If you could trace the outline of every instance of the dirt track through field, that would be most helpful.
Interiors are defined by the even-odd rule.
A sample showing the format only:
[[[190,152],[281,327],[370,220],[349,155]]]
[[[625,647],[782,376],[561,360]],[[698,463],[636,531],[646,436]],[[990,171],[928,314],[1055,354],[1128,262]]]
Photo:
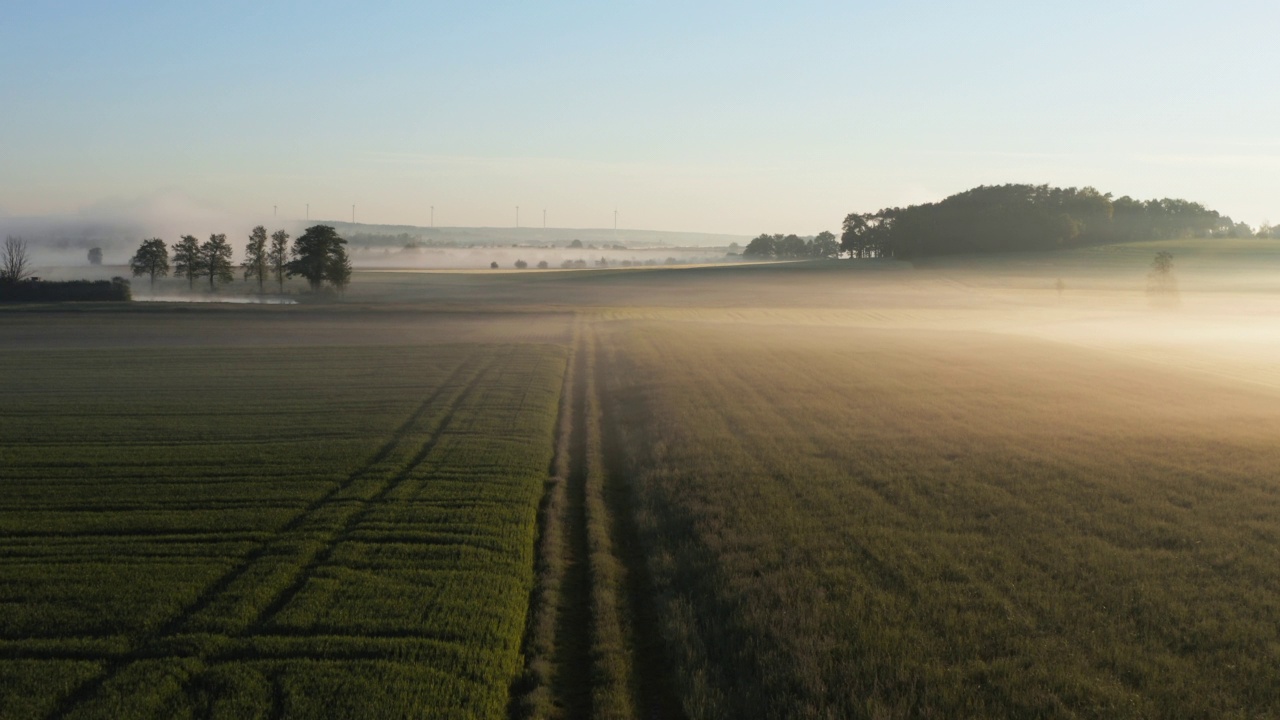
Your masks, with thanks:
[[[525,640],[526,663],[525,678],[514,686],[510,710],[513,718],[544,717],[584,720],[588,718],[683,718],[664,661],[645,554],[636,537],[630,485],[609,397],[607,352],[599,333],[600,317],[582,313],[575,322],[572,347],[562,389],[556,453],[544,498],[539,545],[538,586],[532,595]]]
[[[561,550],[564,554],[564,576],[556,626],[558,656],[555,683],[566,713],[565,717],[574,720],[591,718],[592,661],[591,656],[591,580],[588,557],[590,551],[587,530],[585,491],[587,476],[586,458],[587,448],[586,406],[588,385],[585,363],[585,349],[579,332],[572,352],[570,376],[564,390],[569,396],[569,447],[566,483],[566,509],[561,537]]]

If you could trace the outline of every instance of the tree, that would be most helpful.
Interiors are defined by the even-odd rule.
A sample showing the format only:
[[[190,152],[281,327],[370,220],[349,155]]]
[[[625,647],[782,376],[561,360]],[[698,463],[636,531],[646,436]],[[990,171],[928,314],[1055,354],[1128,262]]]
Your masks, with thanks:
[[[1173,267],[1173,254],[1167,251],[1159,251],[1156,255],[1151,264],[1152,273],[1162,277],[1167,277],[1172,273]]]
[[[1167,251],[1159,251],[1151,263],[1148,275],[1147,290],[1148,295],[1153,305],[1162,306],[1175,306],[1179,302],[1177,281],[1173,274],[1173,255]]]
[[[775,244],[776,254],[779,259],[801,259],[808,256],[809,251],[805,240],[794,234],[789,234],[785,236],[775,235]]]
[[[579,239],[575,239],[570,243],[569,248],[574,249],[580,249],[584,247],[582,243]]]
[[[760,259],[771,259],[775,257],[777,253],[777,242],[774,237],[767,234],[762,234],[749,242],[742,254],[743,258]]]
[[[1237,238],[1246,238],[1253,237],[1254,233],[1252,229],[1247,223],[1241,222],[1237,222],[1233,226],[1229,233],[1228,237]]]
[[[166,276],[169,271],[169,257],[167,247],[163,240],[156,238],[144,240],[135,254],[129,261],[133,276],[149,275],[152,289],[154,289],[154,281],[157,276]]]
[[[300,276],[305,278],[313,291],[318,291],[327,279],[331,281],[337,258],[347,259],[343,247],[346,243],[332,226],[317,225],[306,229],[303,235],[295,240],[291,252],[293,259],[286,266],[286,271],[289,276]]]
[[[845,218],[842,225],[843,230],[840,241],[840,251],[849,253],[850,258],[862,258],[864,253],[869,249],[870,226],[866,217],[862,214],[850,213]]]
[[[549,266],[548,262],[545,260],[538,262],[537,267],[539,269],[547,269]]]
[[[525,269],[528,267],[528,263],[522,259],[518,259],[514,264],[517,269]]]
[[[175,275],[185,277],[189,283],[189,289],[193,289],[194,279],[202,275],[203,271],[203,258],[199,242],[194,236],[184,235],[174,247],[173,253],[174,269]]]
[[[344,248],[338,246],[330,256],[326,271],[326,279],[331,282],[340,295],[344,293],[352,275],[353,270],[352,265]]]
[[[102,265],[102,251],[100,247],[94,247],[89,250],[87,255],[89,263],[92,265]]]
[[[499,268],[499,263],[498,265],[497,261],[492,261],[490,265],[490,269],[495,269],[495,270]]]
[[[257,278],[259,285],[259,293],[263,295],[265,279],[270,270],[270,251],[267,245],[268,239],[265,227],[259,225],[252,229],[245,253],[245,259],[241,266],[246,280],[253,277]]]
[[[19,237],[8,236],[2,251],[0,251],[0,281],[14,283],[30,278],[33,272],[25,241]]]
[[[290,236],[285,230],[278,230],[271,235],[271,243],[268,253],[268,264],[278,283],[281,293],[283,293],[283,281],[285,277],[288,262],[289,252],[288,240]]]
[[[229,283],[234,279],[231,259],[233,251],[224,234],[212,234],[208,240],[200,246],[200,254],[202,259],[204,274],[209,280],[211,291],[216,289],[215,282]]]
[[[834,234],[829,231],[823,231],[813,238],[810,244],[810,253],[813,257],[822,258],[836,258],[841,250]]]

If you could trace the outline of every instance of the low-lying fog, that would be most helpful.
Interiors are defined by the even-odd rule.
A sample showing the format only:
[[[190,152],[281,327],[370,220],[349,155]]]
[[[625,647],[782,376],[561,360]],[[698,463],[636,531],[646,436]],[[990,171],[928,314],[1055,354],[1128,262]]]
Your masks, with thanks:
[[[599,267],[650,266],[735,262],[741,259],[738,255],[729,256],[726,248],[628,248],[586,246],[582,248],[537,246],[511,247],[436,248],[432,247],[394,248],[357,247],[350,250],[353,267],[367,269],[400,269],[423,270],[456,269],[488,269],[495,261],[500,269],[519,269],[517,262],[525,262],[525,269],[540,269],[540,263],[546,263],[546,269],[557,269]]]
[[[1280,387],[1280,241],[1219,242],[1209,240],[1102,247],[1070,252],[993,257],[939,258],[912,263],[889,261],[842,261],[760,264],[731,259],[731,265],[691,267],[714,258],[707,251],[517,248],[357,250],[353,253],[357,272],[342,301],[374,310],[382,303],[492,309],[598,309],[620,319],[654,318],[666,321],[736,323],[762,330],[767,326],[860,327],[895,330],[1002,333],[1093,348],[1123,357]],[[191,293],[182,279],[160,279],[153,292],[145,277],[132,280],[137,299],[250,301],[258,287],[238,279],[210,294],[200,281]],[[128,273],[122,257],[106,256],[107,265],[91,266],[78,253],[37,251],[37,274],[52,278],[107,278]],[[1161,249],[1174,253],[1172,283],[1160,293],[1152,290],[1150,260]],[[590,270],[568,273],[536,270],[540,260],[552,268],[580,259]],[[302,298],[306,285],[295,279],[286,285],[285,300]],[[479,268],[480,272],[438,274],[425,271],[446,268]],[[610,265],[607,274],[593,270],[601,257]],[[528,263],[528,270],[516,272],[516,259]],[[499,272],[486,270],[491,262],[499,263]]]
[[[352,246],[347,249],[355,269],[439,270],[490,269],[492,263],[497,262],[500,269],[517,270],[517,261],[523,261],[528,269],[539,269],[539,263],[545,262],[549,269],[638,266],[653,266],[738,262],[742,258],[723,247],[701,248],[627,248],[586,246],[582,248],[536,246],[451,248],[425,247],[384,247]],[[90,264],[88,248],[55,246],[27,240],[29,256],[37,276],[53,279],[74,279],[101,275],[98,267]],[[126,267],[136,248],[117,244],[101,244],[103,266]],[[233,261],[238,264],[243,258],[243,248],[237,246]]]

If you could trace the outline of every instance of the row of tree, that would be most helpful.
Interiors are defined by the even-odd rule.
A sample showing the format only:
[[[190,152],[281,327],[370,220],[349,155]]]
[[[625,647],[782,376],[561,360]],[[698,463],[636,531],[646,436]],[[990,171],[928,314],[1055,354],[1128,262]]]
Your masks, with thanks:
[[[812,238],[806,239],[793,234],[786,235],[778,234],[763,234],[751,240],[741,254],[748,259],[779,259],[783,260],[829,258],[837,258],[841,250],[834,234],[828,231],[823,231]]]
[[[1139,201],[1127,196],[1116,198],[1092,188],[1058,188],[1045,185],[1009,184],[974,188],[936,202],[902,208],[885,208],[873,213],[850,213],[844,220],[839,249],[853,257],[912,257],[939,254],[1033,250],[1072,246],[1189,237],[1252,236],[1250,228],[1197,203],[1176,199]]]
[[[260,293],[265,292],[265,283],[273,277],[282,292],[285,278],[299,276],[305,278],[313,291],[319,291],[327,282],[341,293],[350,281],[352,266],[344,246],[346,242],[331,226],[317,225],[309,228],[289,246],[289,233],[279,229],[268,237],[265,227],[257,226],[251,232],[245,250],[245,259],[240,265],[245,280],[257,278]],[[234,279],[233,251],[224,234],[213,234],[202,244],[194,236],[185,235],[173,246],[172,259],[174,276],[187,279],[192,290],[197,279],[207,279],[211,291],[216,289],[218,283],[228,283]],[[164,241],[158,238],[145,239],[129,263],[134,276],[149,276],[153,287],[156,278],[168,275],[170,271],[170,252]]]

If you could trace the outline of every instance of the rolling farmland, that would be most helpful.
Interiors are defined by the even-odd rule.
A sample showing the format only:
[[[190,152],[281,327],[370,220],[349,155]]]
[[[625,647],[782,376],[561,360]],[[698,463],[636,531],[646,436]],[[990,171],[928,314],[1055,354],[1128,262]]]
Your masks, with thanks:
[[[0,718],[336,717],[570,718],[1259,717],[1280,712],[1280,484],[1280,396],[1269,290],[1225,295],[1219,267],[1188,275],[1183,309],[1154,313],[1124,277],[1140,250],[1103,257],[1064,255],[1059,264],[909,269],[810,265],[688,270],[383,279],[375,302],[334,307],[0,312],[0,327],[13,339],[0,358]],[[1087,290],[1054,293],[1045,273]]]

